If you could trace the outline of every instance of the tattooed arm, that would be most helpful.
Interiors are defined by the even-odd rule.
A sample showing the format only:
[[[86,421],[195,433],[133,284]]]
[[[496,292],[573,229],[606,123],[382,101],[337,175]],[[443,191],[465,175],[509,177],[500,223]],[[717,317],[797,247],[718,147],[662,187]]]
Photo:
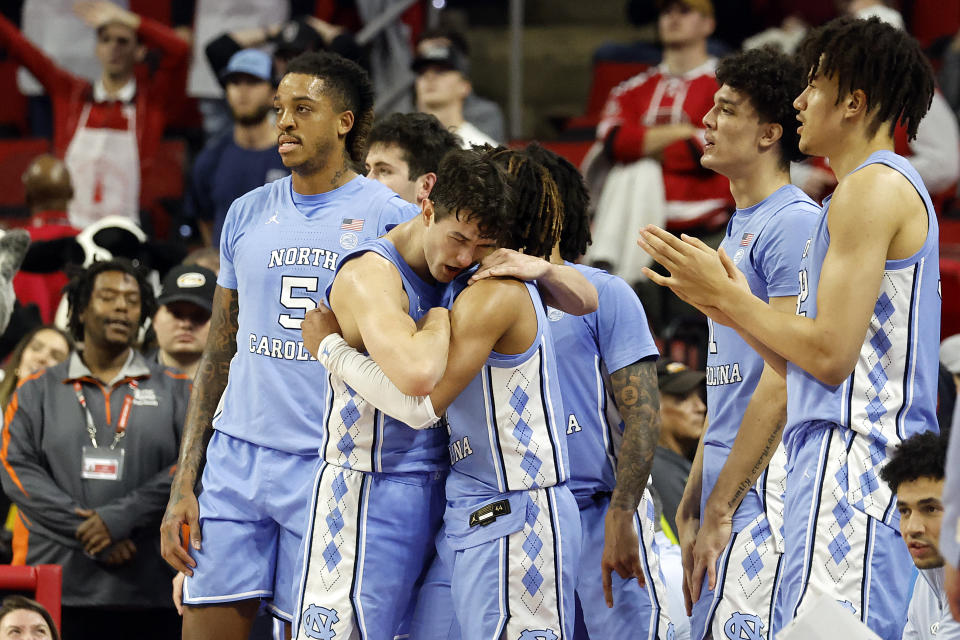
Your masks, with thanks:
[[[617,481],[605,519],[605,538],[602,562],[603,584],[608,607],[613,605],[611,581],[611,572],[615,570],[621,578],[636,577],[642,587],[644,580],[639,552],[639,541],[635,523],[636,512],[648,480],[660,431],[659,396],[655,361],[647,360],[636,362],[610,374],[610,383],[618,410],[624,422],[623,442],[617,464]]]
[[[716,586],[716,562],[731,538],[733,515],[745,496],[770,461],[781,439],[786,417],[786,381],[768,364],[764,368],[756,388],[746,409],[732,449],[706,502],[693,553],[693,570],[691,574],[691,593],[696,598],[699,594],[704,572],[707,576],[710,590]]]
[[[176,570],[191,575],[195,562],[181,544],[180,533],[183,525],[189,526],[191,546],[199,551],[201,540],[197,499],[194,492],[198,474],[212,431],[212,419],[226,386],[231,359],[235,356],[239,305],[236,290],[223,288],[218,285],[215,292],[209,337],[196,374],[186,417],[177,468],[172,484],[170,497],[161,526],[161,548],[164,559]]]

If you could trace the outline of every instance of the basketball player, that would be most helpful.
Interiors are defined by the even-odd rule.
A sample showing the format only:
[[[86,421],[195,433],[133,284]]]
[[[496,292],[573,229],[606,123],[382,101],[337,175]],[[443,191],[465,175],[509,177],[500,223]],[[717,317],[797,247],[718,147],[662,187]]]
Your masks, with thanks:
[[[677,514],[678,531],[683,553],[687,599],[693,603],[692,638],[740,636],[739,627],[746,625],[767,637],[770,630],[775,585],[783,550],[781,530],[785,455],[779,446],[786,412],[786,372],[768,364],[730,327],[709,320],[706,376],[708,423]],[[750,284],[751,293],[782,313],[794,312],[799,287],[797,277],[803,245],[817,221],[820,208],[790,181],[789,162],[801,160],[792,101],[804,87],[803,69],[789,57],[772,48],[748,50],[723,59],[717,69],[718,90],[711,110],[705,115],[706,145],[701,164],[728,178],[737,207],[721,244]],[[769,469],[757,483],[757,476],[770,463]]]
[[[563,158],[537,145],[529,146],[527,152],[549,170],[560,190],[564,211],[564,230],[550,260],[576,268],[595,284],[599,294],[598,311],[578,318],[551,308],[548,314],[557,351],[566,355],[558,361],[559,384],[563,401],[571,469],[570,487],[578,503],[582,533],[576,593],[586,628],[591,638],[633,637],[651,639],[672,637],[674,629],[666,610],[665,595],[654,534],[655,517],[652,497],[646,488],[659,432],[659,400],[655,362],[659,355],[637,296],[623,280],[598,269],[572,263],[585,253],[590,237],[586,187],[578,170]]]
[[[834,598],[884,639],[900,638],[906,617],[909,581],[888,578],[910,574],[912,561],[897,533],[897,510],[893,494],[876,478],[893,448],[910,435],[936,428],[936,383],[940,312],[937,220],[928,193],[914,168],[894,152],[893,129],[901,121],[912,138],[930,104],[934,86],[931,68],[915,39],[877,20],[837,19],[808,34],[799,58],[808,71],[808,85],[794,103],[798,113],[801,152],[826,157],[840,181],[802,252],[797,315],[782,312],[751,293],[747,280],[725,252],[715,253],[691,237],[681,240],[650,226],[642,234],[641,244],[671,272],[669,277],[650,275],[724,324],[751,338],[765,360],[787,371],[788,416],[783,438],[789,461],[784,515],[785,545],[781,584],[775,607],[773,635],[822,593]]]
[[[446,433],[439,428],[415,429],[379,412],[336,376],[330,376],[321,464],[313,496],[314,518],[308,530],[297,638],[314,638],[322,630],[344,638],[391,638],[415,593],[414,587],[433,555],[434,538],[440,526],[444,505],[443,482],[448,464]],[[501,171],[479,152],[459,150],[446,154],[438,170],[438,183],[430,198],[423,200],[421,216],[390,230],[384,237],[365,242],[341,261],[329,290],[328,301],[350,346],[367,351],[404,393],[423,396],[435,387],[446,367],[450,333],[447,308],[438,307],[445,284],[496,246],[505,225],[507,184]],[[313,349],[309,317],[302,328],[307,347]]]
[[[584,537],[579,554],[577,594],[587,625],[594,637],[613,637],[618,630],[646,638],[669,637],[672,627],[659,602],[663,590],[653,533],[652,502],[645,488],[659,428],[655,368],[656,351],[642,308],[633,291],[620,280],[595,269],[566,262],[595,283],[604,306],[598,311],[578,318],[555,308],[547,313],[557,349],[566,354],[557,365],[567,427],[571,473],[570,486],[580,508],[580,519]],[[564,265],[562,254],[574,260],[583,254],[590,238],[586,188],[577,169],[561,157],[534,144],[526,149],[531,158],[545,167],[556,183],[565,215],[561,239],[550,258],[555,264]],[[453,556],[444,536],[437,540],[439,560],[434,562],[421,590],[410,636],[419,640],[456,640],[462,636],[451,609],[449,556]],[[536,269],[538,258],[506,249],[497,249],[498,265],[485,270]],[[604,589],[614,588],[612,610],[604,600]],[[608,518],[611,535],[604,536],[604,515]],[[622,578],[609,580],[612,570],[617,570]],[[606,544],[603,578],[599,574]],[[619,470],[612,463],[621,453]],[[607,373],[615,364],[630,362]],[[612,492],[616,507],[609,508]],[[609,403],[609,411],[597,412]]]
[[[424,426],[437,421],[436,414],[446,412],[451,470],[446,486],[445,538],[454,554],[450,560],[454,607],[463,638],[570,637],[572,633],[575,568],[569,550],[579,548],[579,526],[575,501],[564,483],[569,474],[552,342],[544,308],[534,286],[509,279],[485,279],[467,288],[465,276],[452,284],[446,297],[454,300],[451,311],[451,340],[446,373],[427,399],[403,395],[374,361],[356,352],[338,335],[329,335],[321,342],[319,357],[358,394],[409,425]],[[555,187],[547,172],[519,152],[499,150],[491,154],[511,172],[520,199],[509,211],[515,218],[503,227],[511,236],[505,245],[538,256],[548,255],[560,232],[561,222]]]
[[[246,638],[262,598],[276,616],[289,622],[294,611],[294,576],[302,534],[307,522],[310,491],[319,447],[323,441],[323,388],[318,389],[317,366],[301,342],[300,327],[304,312],[315,307],[320,292],[330,284],[340,254],[383,232],[387,224],[408,220],[418,212],[382,185],[357,175],[352,168],[361,158],[364,139],[372,119],[373,92],[366,74],[358,65],[331,54],[306,54],[292,61],[275,97],[279,151],[293,175],[247,193],[230,207],[221,238],[221,264],[209,338],[193,388],[177,471],[162,529],[163,554],[172,567],[185,572],[183,638],[205,640]],[[180,547],[179,534],[182,523],[190,526],[190,553]],[[199,507],[194,493],[199,467],[206,456]]]
[[[365,158],[368,177],[383,183],[407,201],[418,205],[429,196],[436,182],[439,163],[446,153],[463,147],[461,139],[445,128],[435,116],[423,113],[394,113],[376,123],[368,136],[368,148]]]

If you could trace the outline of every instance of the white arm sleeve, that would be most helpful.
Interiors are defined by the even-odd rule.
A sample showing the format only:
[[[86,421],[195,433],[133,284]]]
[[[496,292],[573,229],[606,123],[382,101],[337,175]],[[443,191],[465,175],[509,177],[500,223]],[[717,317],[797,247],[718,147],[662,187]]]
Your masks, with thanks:
[[[338,334],[330,334],[320,343],[318,359],[327,370],[340,378],[370,404],[386,414],[416,429],[426,429],[431,427],[440,419],[435,413],[429,396],[417,397],[403,394],[384,373],[376,361],[353,348]]]

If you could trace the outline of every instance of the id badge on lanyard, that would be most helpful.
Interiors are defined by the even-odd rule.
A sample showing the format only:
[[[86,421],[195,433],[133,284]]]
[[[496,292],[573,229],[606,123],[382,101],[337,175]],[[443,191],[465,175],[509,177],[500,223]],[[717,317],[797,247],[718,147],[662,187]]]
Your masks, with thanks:
[[[82,448],[82,479],[118,481],[122,479],[125,452],[124,448],[114,449],[100,448],[87,445]]]
[[[138,385],[136,380],[131,380],[128,384],[131,393],[125,396],[116,427],[114,438],[109,448],[99,446],[96,437],[96,428],[85,399],[80,382],[74,382],[74,389],[79,402],[85,413],[87,433],[92,445],[82,446],[82,459],[81,473],[82,479],[120,481],[123,476],[125,449],[117,446],[124,437],[133,405],[133,395],[136,391]]]

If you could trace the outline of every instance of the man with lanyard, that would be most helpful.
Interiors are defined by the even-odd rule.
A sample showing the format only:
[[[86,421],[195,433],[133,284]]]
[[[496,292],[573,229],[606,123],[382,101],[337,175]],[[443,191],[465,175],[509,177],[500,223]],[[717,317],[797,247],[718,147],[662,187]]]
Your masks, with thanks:
[[[169,601],[168,583],[172,574],[159,553],[156,532],[168,493],[189,395],[187,377],[149,362],[131,347],[143,321],[156,306],[148,282],[128,261],[96,262],[68,285],[69,325],[75,339],[84,343],[83,350],[62,363],[24,379],[10,401],[3,430],[3,488],[19,508],[21,523],[15,535],[15,564],[57,564],[63,566],[63,634],[71,638],[169,638],[178,633],[179,621]]]
[[[100,79],[92,84],[59,68],[6,19],[0,16],[0,48],[35,75],[51,97],[54,120],[53,146],[56,155],[64,158],[73,182],[74,195],[68,210],[71,224],[80,228],[108,215],[122,215],[139,223],[140,184],[159,145],[169,110],[177,99],[176,82],[188,61],[189,45],[167,27],[106,2],[80,2],[75,10],[91,26],[97,29],[96,53],[104,68]],[[156,72],[150,75],[136,67],[146,54],[146,46],[157,47],[163,54]]]

